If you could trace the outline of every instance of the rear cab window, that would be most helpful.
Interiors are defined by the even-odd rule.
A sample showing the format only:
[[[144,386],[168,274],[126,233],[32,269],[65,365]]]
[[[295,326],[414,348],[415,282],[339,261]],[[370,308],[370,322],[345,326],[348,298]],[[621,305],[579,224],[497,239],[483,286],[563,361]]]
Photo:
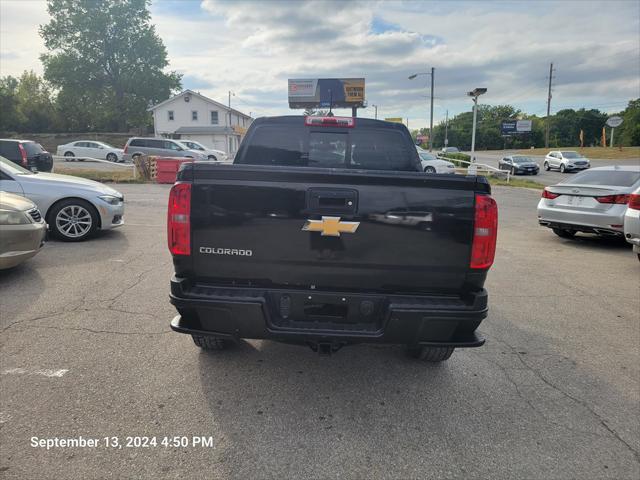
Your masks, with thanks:
[[[255,127],[251,137],[247,139],[246,149],[236,163],[256,165],[291,166],[304,166],[326,168],[342,168],[401,171],[417,171],[417,151],[415,160],[411,153],[412,143],[407,141],[399,130],[370,127],[359,129],[306,126],[302,125],[264,124]]]

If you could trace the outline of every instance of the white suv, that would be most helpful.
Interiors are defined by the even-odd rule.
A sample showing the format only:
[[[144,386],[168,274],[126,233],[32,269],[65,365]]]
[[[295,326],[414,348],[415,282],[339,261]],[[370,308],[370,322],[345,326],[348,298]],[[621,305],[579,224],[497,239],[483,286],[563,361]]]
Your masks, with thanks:
[[[545,157],[543,166],[546,171],[553,169],[557,169],[563,173],[570,170],[582,170],[590,168],[590,163],[588,159],[575,151],[550,151]]]

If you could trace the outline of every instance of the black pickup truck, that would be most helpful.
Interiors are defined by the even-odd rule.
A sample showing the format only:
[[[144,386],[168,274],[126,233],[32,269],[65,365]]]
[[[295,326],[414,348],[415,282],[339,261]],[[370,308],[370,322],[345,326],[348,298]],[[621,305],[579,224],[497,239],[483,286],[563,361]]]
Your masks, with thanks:
[[[427,361],[446,361],[456,347],[478,347],[485,341],[474,332],[487,314],[487,293],[483,287],[488,270],[493,263],[497,231],[497,208],[486,178],[474,176],[424,174],[408,130],[403,125],[362,118],[283,116],[257,119],[250,127],[232,165],[197,162],[183,164],[170,194],[168,213],[168,241],[175,269],[171,284],[171,301],[179,313],[170,323],[174,331],[191,334],[196,345],[205,349],[221,349],[239,339],[269,339],[308,345],[326,355],[345,345],[364,342],[406,345],[412,355]]]

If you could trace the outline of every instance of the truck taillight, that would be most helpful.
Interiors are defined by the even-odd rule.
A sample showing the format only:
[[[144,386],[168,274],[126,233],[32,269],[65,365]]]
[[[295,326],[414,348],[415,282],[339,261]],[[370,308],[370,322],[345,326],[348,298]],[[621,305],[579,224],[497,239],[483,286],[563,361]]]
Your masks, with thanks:
[[[471,253],[470,267],[473,269],[488,269],[493,264],[495,253],[497,237],[498,217],[498,211],[496,201],[488,195],[480,194],[476,194],[475,199],[475,211],[474,232]]]
[[[21,156],[21,162],[23,167],[27,168],[28,166],[28,160],[26,151],[23,146],[23,145],[19,143],[18,146]]]
[[[631,194],[630,196],[629,194],[628,208],[631,209],[636,210],[640,210],[640,194]]]
[[[355,119],[352,117],[311,116],[310,116],[305,116],[305,126],[329,126],[333,127],[354,128],[355,126]]]
[[[176,183],[170,190],[168,209],[167,225],[168,245],[171,254],[176,255],[190,255],[190,220],[191,198],[191,184],[183,183]]]
[[[557,194],[556,194],[549,191],[545,188],[542,193],[542,198],[550,199],[554,199],[561,195]]]
[[[627,204],[629,201],[629,194],[621,194],[617,195],[613,195],[594,197],[599,203],[608,204]]]

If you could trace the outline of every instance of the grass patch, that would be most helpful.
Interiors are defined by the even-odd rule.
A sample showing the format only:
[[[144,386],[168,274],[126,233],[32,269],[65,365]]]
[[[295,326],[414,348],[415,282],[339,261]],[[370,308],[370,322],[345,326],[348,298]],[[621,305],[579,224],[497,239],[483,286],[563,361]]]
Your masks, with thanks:
[[[108,171],[75,168],[56,169],[55,173],[80,177],[104,183],[146,183],[142,178],[134,178],[133,173],[133,169],[124,169],[116,171],[106,170]]]
[[[489,176],[488,179],[491,185],[506,186],[514,187],[529,188],[541,190],[545,188],[545,185],[532,180],[510,177],[510,181],[508,183],[505,179]]]
[[[640,147],[616,147],[612,148],[598,147],[586,147],[582,148],[578,147],[565,147],[559,148],[541,148],[517,150],[516,153],[526,155],[536,155],[545,156],[549,151],[556,150],[572,150],[577,151],[588,158],[613,160],[618,159],[640,159]]]

